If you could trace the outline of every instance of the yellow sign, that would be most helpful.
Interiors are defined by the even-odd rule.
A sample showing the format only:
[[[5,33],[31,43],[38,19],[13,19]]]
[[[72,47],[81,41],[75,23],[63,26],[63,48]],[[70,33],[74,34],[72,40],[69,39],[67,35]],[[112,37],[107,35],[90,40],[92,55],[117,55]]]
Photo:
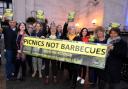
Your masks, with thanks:
[[[41,10],[37,10],[36,15],[37,19],[44,20],[45,19],[44,12]]]
[[[106,45],[98,44],[86,44],[83,42],[74,41],[60,40],[58,40],[44,39],[29,37],[25,37],[24,40],[24,46],[28,46],[32,47],[41,48],[45,49],[58,51],[72,53],[76,54],[80,54],[89,56],[100,57],[105,58],[107,53],[107,47]]]
[[[73,11],[71,12],[69,12],[68,15],[68,21],[72,22],[73,21],[74,21],[75,16],[75,12]]]
[[[5,9],[4,16],[5,16],[9,19],[12,19],[13,15],[13,13],[12,9]]]

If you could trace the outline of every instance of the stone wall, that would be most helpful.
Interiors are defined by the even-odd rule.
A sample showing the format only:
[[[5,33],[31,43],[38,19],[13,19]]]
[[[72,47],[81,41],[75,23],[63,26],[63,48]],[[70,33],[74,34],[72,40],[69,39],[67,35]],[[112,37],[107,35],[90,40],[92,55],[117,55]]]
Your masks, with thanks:
[[[104,5],[104,18],[103,21],[104,19],[103,25],[105,26],[109,26],[107,25],[111,22],[116,22],[122,24],[122,26],[124,26],[126,22],[126,15],[128,4],[127,5],[128,0],[104,0],[105,4]]]
[[[91,23],[93,19],[96,19],[97,21],[96,25],[102,25],[103,21],[103,17],[104,7],[104,0],[96,0],[98,1],[90,0],[85,0],[87,1],[84,0],[80,0],[80,4],[78,8],[79,12],[79,16],[78,20],[79,18],[79,23],[80,23],[82,27],[86,27],[93,28],[93,24]]]
[[[74,23],[72,24],[79,23],[81,28],[82,27],[94,28],[94,25],[90,22],[94,19],[98,20],[97,21],[96,25],[98,25],[109,26],[107,25],[111,22],[117,22],[123,24],[121,25],[125,25],[126,21],[126,10],[128,0],[62,0],[64,1],[60,0],[13,0],[14,6],[14,10],[15,16],[14,16],[16,20],[21,21],[25,21],[26,18],[34,14],[30,13],[39,9],[44,10],[46,18],[49,20],[49,24],[51,21],[55,21],[58,24],[63,24],[66,20],[67,22],[67,15],[69,11],[76,11],[76,18]]]

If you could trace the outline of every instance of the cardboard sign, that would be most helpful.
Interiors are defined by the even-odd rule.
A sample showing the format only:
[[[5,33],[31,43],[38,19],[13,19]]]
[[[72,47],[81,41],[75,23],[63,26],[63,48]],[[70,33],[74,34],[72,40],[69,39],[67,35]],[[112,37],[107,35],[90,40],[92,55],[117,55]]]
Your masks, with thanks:
[[[69,22],[73,22],[75,18],[75,14],[77,14],[73,11],[71,12],[69,12],[68,15],[68,20]]]
[[[44,12],[45,11],[39,10],[36,11],[36,16],[37,20],[41,21],[45,21],[45,17]]]
[[[7,19],[12,20],[13,18],[13,10],[11,9],[5,9],[4,15]]]

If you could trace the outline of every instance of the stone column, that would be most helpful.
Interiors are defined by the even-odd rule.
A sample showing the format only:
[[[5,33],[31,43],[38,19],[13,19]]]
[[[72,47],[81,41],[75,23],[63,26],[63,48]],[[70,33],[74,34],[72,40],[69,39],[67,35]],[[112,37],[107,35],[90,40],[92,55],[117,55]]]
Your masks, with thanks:
[[[30,12],[35,11],[35,1],[38,1],[36,0],[26,0],[26,18],[30,17],[31,15],[32,17],[32,13]]]
[[[26,14],[26,7],[25,9],[26,5],[26,0],[13,0],[13,6],[14,16],[14,20],[18,21],[19,22],[24,22],[26,17],[25,18]]]
[[[109,25],[109,23],[114,22],[120,23],[123,27],[124,26],[126,22],[126,7],[127,3],[126,5],[127,0],[104,0],[104,15],[103,24],[105,27]]]

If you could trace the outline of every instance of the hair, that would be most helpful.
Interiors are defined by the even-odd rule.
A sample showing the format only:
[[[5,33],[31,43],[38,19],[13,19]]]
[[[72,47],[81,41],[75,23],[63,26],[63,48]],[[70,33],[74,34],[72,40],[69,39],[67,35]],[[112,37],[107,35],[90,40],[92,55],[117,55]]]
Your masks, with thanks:
[[[68,33],[67,33],[69,36],[69,30],[75,30],[75,34],[76,34],[76,30],[75,26],[68,26],[67,31],[68,29]]]
[[[120,36],[120,32],[121,33],[119,28],[111,28],[109,32],[109,36],[113,30],[115,32]]]
[[[51,26],[48,31],[48,35],[51,35],[51,31],[53,27],[54,28],[56,29],[56,36],[57,34],[57,27],[55,26]]]
[[[100,26],[99,26],[95,28],[95,33],[100,32],[98,31],[102,32],[106,32],[105,31],[104,27]]]
[[[20,22],[22,23],[19,23],[18,27],[18,31],[19,33],[21,24],[24,24],[25,26],[25,32],[28,36],[29,35],[26,24],[24,22]]]
[[[43,24],[40,22],[36,22],[35,25],[36,28],[37,24],[39,24],[43,29]]]
[[[87,32],[86,36],[89,36],[89,32],[87,28],[82,28],[80,32],[80,37],[84,37],[82,35],[83,30],[86,30]]]
[[[98,39],[97,33],[99,32],[103,32],[104,34],[104,38],[106,34],[105,35],[105,31],[104,27],[100,26],[97,26],[95,29],[95,38]]]

